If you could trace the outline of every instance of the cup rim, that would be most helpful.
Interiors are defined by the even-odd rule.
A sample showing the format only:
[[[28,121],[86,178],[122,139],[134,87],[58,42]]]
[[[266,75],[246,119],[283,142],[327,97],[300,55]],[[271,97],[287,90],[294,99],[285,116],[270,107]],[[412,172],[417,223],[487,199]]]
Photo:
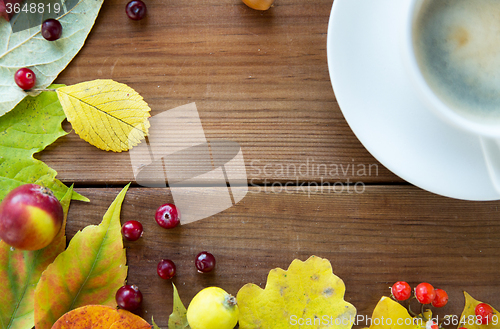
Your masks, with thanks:
[[[422,73],[418,63],[414,45],[414,39],[413,28],[423,4],[425,0],[411,0],[406,15],[405,23],[406,25],[403,30],[403,41],[402,43],[404,51],[403,56],[410,78],[422,99],[431,110],[439,117],[445,121],[455,126],[478,135],[493,138],[500,139],[500,123],[494,124],[482,123],[468,119],[459,114],[437,96],[427,82]]]

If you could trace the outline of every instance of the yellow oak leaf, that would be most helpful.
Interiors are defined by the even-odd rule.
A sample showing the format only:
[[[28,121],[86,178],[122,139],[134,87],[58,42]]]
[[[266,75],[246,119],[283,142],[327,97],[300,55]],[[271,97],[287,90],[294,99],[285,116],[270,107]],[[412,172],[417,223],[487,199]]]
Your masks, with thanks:
[[[450,323],[455,324],[455,320],[459,321],[457,325],[459,327],[465,327],[468,329],[500,329],[500,312],[494,309],[492,305],[490,305],[493,309],[493,315],[491,321],[487,324],[480,324],[479,320],[475,314],[475,310],[476,306],[482,302],[476,300],[466,292],[464,292],[465,298],[465,306],[460,318],[461,319],[451,319]]]
[[[127,151],[140,142],[148,132],[149,126],[150,108],[140,95],[127,85],[110,80],[94,80],[69,86],[61,87],[55,90],[68,120],[77,134],[84,140],[102,150],[118,152]]]
[[[344,300],[345,286],[342,280],[333,273],[331,265],[328,260],[313,255],[305,262],[295,259],[286,271],[279,268],[271,270],[264,290],[254,284],[247,284],[240,289],[237,295],[237,300],[240,312],[239,325],[241,329],[251,328],[274,329],[297,327],[304,328],[326,328],[349,329],[353,326],[356,315],[356,310],[354,306]]]

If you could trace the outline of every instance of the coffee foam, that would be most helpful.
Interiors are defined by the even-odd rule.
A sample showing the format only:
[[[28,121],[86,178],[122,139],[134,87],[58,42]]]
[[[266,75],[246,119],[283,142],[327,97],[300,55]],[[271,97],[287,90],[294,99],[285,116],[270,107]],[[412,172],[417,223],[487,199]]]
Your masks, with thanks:
[[[495,120],[500,122],[500,0],[431,0],[424,3],[414,23],[414,46],[418,62],[424,77],[431,88],[439,98],[462,115],[473,120],[482,122]]]

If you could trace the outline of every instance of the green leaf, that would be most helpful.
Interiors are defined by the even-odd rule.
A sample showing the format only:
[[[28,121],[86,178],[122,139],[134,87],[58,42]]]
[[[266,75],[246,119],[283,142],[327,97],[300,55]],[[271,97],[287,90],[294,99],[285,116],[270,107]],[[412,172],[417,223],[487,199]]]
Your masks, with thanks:
[[[35,288],[43,272],[66,247],[65,226],[70,202],[73,191],[72,186],[61,200],[64,213],[64,221],[61,230],[50,245],[40,250],[34,251],[27,251],[15,250],[0,240],[0,282],[2,282],[2,294],[0,294],[0,329],[31,329],[34,325],[34,302]]]
[[[77,232],[71,240],[67,249],[59,255],[53,263],[44,271],[35,291],[35,328],[40,329],[50,329],[55,322],[64,314],[76,308],[88,305],[100,305],[116,307],[115,292],[124,284],[127,274],[126,257],[121,232],[120,216],[121,206],[130,183],[120,192],[105,214],[102,221],[98,226],[94,225],[87,226],[81,231]]]
[[[11,26],[6,20],[0,20],[0,116],[14,108],[27,94],[14,83],[14,74],[19,68],[28,67],[34,71],[37,77],[35,88],[46,88],[53,82],[58,75],[69,63],[82,47],[94,23],[102,4],[104,0],[79,0],[77,4],[65,14],[58,18],[63,28],[62,37],[58,40],[49,42],[42,37],[40,31],[40,26],[13,33]]]
[[[36,97],[29,97],[25,99],[13,110],[0,118],[0,201],[4,198],[11,190],[23,184],[32,183],[44,186],[51,189],[59,200],[66,194],[68,189],[64,184],[55,178],[57,172],[49,167],[43,162],[33,158],[33,154],[41,151],[60,137],[68,134],[62,129],[61,123],[66,118],[55,92],[44,92]],[[76,200],[90,201],[74,191],[72,198]]]
[[[168,329],[181,329],[190,328],[187,319],[186,313],[186,309],[181,300],[178,293],[176,286],[172,283],[174,291],[173,292],[173,313],[169,316]]]

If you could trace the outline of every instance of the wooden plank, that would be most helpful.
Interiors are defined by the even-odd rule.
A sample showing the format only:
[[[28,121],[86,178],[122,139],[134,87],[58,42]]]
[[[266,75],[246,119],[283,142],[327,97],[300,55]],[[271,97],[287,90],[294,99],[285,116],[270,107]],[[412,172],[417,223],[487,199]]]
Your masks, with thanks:
[[[138,22],[130,21],[124,13],[124,3],[116,0],[107,0],[83,49],[57,79],[57,83],[72,84],[98,78],[115,80],[128,84],[140,93],[151,106],[152,116],[187,103],[196,102],[207,139],[227,139],[241,144],[250,177],[260,184],[266,179],[286,181],[298,179],[305,181],[342,181],[359,179],[348,170],[346,174],[322,176],[311,172],[301,176],[272,174],[265,177],[254,173],[267,167],[298,166],[311,162],[329,166],[378,166],[377,175],[363,177],[364,182],[401,182],[401,180],[376,161],[358,141],[343,118],[330,83],[326,55],[326,34],[332,0],[322,0],[311,3],[296,0],[276,3],[274,8],[262,13],[250,9],[238,0],[225,0],[215,3],[181,0],[174,3],[148,3],[149,13],[146,20]],[[72,132],[54,144],[38,157],[59,172],[59,176],[63,181],[90,184],[122,184],[134,180],[128,154],[103,153],[88,145]],[[71,127],[67,123],[64,128],[69,131]]]
[[[161,203],[173,201],[168,189],[131,188],[126,197],[122,212],[122,222],[133,219],[142,221],[145,229],[144,237],[135,242],[125,242],[129,268],[128,283],[139,285],[144,295],[144,306],[138,313],[150,321],[152,315],[160,326],[165,329],[172,306],[172,289],[170,281],[164,281],[156,275],[156,264],[162,258],[170,258],[176,263],[179,274],[173,279],[185,304],[202,288],[213,285],[221,286],[234,295],[244,283],[252,282],[264,287],[268,271],[276,267],[286,268],[294,258],[305,259],[314,254],[330,260],[335,273],[344,280],[347,288],[346,299],[357,307],[359,314],[370,316],[380,296],[389,294],[388,287],[395,281],[406,280],[413,286],[424,281],[446,290],[450,297],[449,305],[437,311],[439,315],[450,314],[460,315],[463,307],[463,291],[498,308],[500,304],[499,256],[500,242],[499,202],[465,202],[437,196],[410,186],[367,186],[363,193],[335,192],[327,189],[315,193],[290,188],[287,192],[271,193],[252,188],[245,198],[235,206],[215,216],[170,230],[160,229],[154,221],[155,210]],[[86,225],[99,223],[105,211],[120,190],[116,188],[76,189],[91,199],[91,203],[73,202],[70,209],[67,232],[69,238]],[[201,275],[195,271],[194,256],[203,249],[213,253],[218,261],[215,273]]]

